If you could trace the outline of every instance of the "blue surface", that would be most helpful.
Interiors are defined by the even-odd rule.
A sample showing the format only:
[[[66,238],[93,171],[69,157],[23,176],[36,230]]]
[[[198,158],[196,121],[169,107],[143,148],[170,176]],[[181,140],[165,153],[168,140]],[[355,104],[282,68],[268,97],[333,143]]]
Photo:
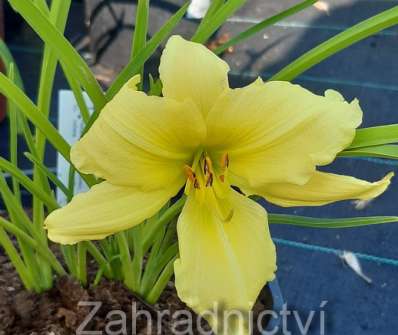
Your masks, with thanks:
[[[271,230],[276,242],[278,254],[278,279],[284,296],[290,309],[295,309],[305,319],[312,310],[316,311],[315,319],[308,334],[320,334],[319,317],[320,305],[324,300],[329,301],[324,309],[326,317],[326,334],[339,335],[396,335],[398,331],[398,268],[394,263],[398,258],[398,223],[355,229],[320,230],[287,226],[272,226]],[[387,123],[398,123],[398,27],[392,27],[387,31],[367,39],[314,67],[295,81],[319,94],[328,88],[338,89],[347,99],[358,98],[364,111],[364,125],[369,126]],[[398,1],[368,0],[337,0],[328,2],[330,6],[329,15],[312,8],[271,28],[236,47],[234,53],[225,56],[232,69],[231,83],[239,86],[260,75],[266,78],[312,47],[365,18],[396,5]],[[398,215],[398,181],[394,180],[389,190],[363,210],[357,210],[351,202],[343,202],[318,208],[297,208],[288,210],[264,203],[269,212],[288,213],[318,217],[341,217],[375,215]],[[29,95],[34,98],[40,59],[40,44],[26,29],[9,39],[15,57],[21,69]],[[249,0],[249,4],[236,15],[219,33],[237,33],[257,21],[297,2],[292,0],[280,1]],[[377,180],[390,171],[397,171],[397,166],[388,162],[353,159],[339,159],[326,169],[370,180]],[[360,258],[364,272],[374,280],[370,286],[344,265],[337,255],[339,250],[347,250],[372,256],[368,258]],[[0,124],[0,154],[6,156],[7,136],[6,123]],[[288,328],[294,335],[301,333],[293,317],[288,319]],[[156,26],[159,15],[169,15],[168,11],[159,7],[151,17]],[[67,35],[72,40],[82,32],[76,25]],[[66,87],[65,82],[61,76],[57,76],[56,88]],[[184,21],[181,34],[191,29],[192,23]],[[82,18],[81,9],[75,8],[75,22]],[[50,153],[47,158],[49,166],[54,166],[54,156]],[[53,111],[52,119],[55,123],[56,115]],[[55,112],[56,98],[52,105]],[[111,55],[108,60],[118,58]],[[384,262],[379,259],[393,260]]]

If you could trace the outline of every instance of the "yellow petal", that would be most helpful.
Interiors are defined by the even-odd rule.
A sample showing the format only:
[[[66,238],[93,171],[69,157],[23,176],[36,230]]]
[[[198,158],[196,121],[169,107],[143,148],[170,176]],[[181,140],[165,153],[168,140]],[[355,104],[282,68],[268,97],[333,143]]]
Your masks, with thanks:
[[[208,202],[199,202],[195,196],[189,196],[178,222],[178,233],[180,257],[175,264],[176,287],[179,297],[189,306],[198,313],[202,314],[206,311],[213,311],[215,306],[220,310],[230,310],[237,309],[243,312],[250,310],[263,286],[269,281],[273,279],[276,268],[276,261],[275,248],[270,236],[267,221],[267,215],[264,209],[253,201],[232,190],[229,199],[234,210],[232,219],[226,222],[221,220],[216,210],[210,206]],[[223,323],[215,317],[205,315],[214,330]],[[227,334],[234,334],[238,332],[230,330]]]
[[[137,91],[128,83],[121,90],[105,107],[98,119],[86,135],[72,148],[71,157],[77,168],[84,173],[92,173],[114,184],[143,187],[150,189],[162,187],[178,179],[183,183],[183,166],[190,160],[195,149],[203,140],[206,131],[203,119],[193,103],[187,102],[178,102],[168,98],[149,96]]]
[[[219,153],[228,152],[230,160],[230,172],[233,183],[249,183],[252,187],[267,183],[288,182],[299,184],[305,184],[314,172],[316,165],[324,165],[330,163],[340,151],[350,144],[354,136],[356,127],[361,123],[362,113],[357,101],[350,103],[344,102],[342,97],[335,91],[326,91],[326,97],[318,96],[299,86],[284,82],[272,82],[264,83],[259,80],[245,88],[230,90],[219,99],[207,118],[208,129],[207,146],[212,150]]]
[[[187,41],[179,36],[172,36],[168,41],[162,55],[159,70],[161,80],[163,84],[163,96],[170,97],[182,101],[189,98],[198,106],[203,115],[207,114],[220,94],[224,90],[229,87],[227,74],[230,66],[201,44]]]
[[[368,200],[376,197],[383,193],[388,187],[392,178],[395,173],[390,173],[380,180],[372,183],[363,180],[348,176],[321,172],[316,172],[307,184],[302,186],[286,183],[270,184],[264,185],[259,188],[249,189],[243,189],[246,194],[257,194],[262,196],[270,202],[284,207],[297,206],[318,206],[342,200]]]
[[[132,227],[140,223],[144,220],[152,216],[173,196],[178,192],[179,186],[170,184],[168,188],[160,189],[149,192],[144,192],[132,187],[115,186],[107,182],[103,182],[94,186],[87,192],[75,196],[71,202],[66,206],[51,213],[45,221],[45,226],[48,231],[49,239],[55,242],[63,244],[72,244],[86,240],[98,240],[115,233]]]

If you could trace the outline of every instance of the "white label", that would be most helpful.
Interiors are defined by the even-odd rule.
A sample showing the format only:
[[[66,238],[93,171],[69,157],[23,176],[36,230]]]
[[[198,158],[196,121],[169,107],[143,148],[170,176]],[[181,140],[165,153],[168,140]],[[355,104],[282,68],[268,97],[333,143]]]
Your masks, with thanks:
[[[193,19],[200,19],[204,17],[210,6],[211,2],[210,0],[192,0],[191,3],[188,8],[187,13],[187,17]]]
[[[84,128],[84,123],[80,113],[80,111],[75,98],[71,90],[60,90],[59,93],[58,120],[58,129],[60,133],[68,143],[72,145],[79,140]],[[67,186],[69,182],[69,176],[70,164],[58,152],[57,159],[57,176],[62,183]],[[74,184],[74,195],[88,190],[87,186],[78,173],[75,173]],[[67,198],[63,192],[59,189],[57,189],[57,200],[60,205],[63,206],[67,204]],[[93,112],[93,104],[85,93],[83,93],[84,98],[90,114]]]

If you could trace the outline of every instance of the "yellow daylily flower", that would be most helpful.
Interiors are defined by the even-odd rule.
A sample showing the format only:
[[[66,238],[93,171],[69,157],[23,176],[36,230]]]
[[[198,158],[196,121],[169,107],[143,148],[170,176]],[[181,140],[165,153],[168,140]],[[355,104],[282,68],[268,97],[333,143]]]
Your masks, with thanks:
[[[65,207],[50,214],[45,222],[50,240],[65,244],[101,238],[136,225],[153,215],[184,186],[188,197],[178,221],[179,258],[175,263],[175,280],[179,297],[198,313],[204,313],[218,303],[226,310],[236,309],[249,312],[263,286],[275,277],[276,265],[275,247],[270,236],[265,209],[246,196],[253,194],[261,195],[269,201],[282,206],[321,205],[345,199],[371,199],[384,192],[389,185],[392,174],[379,181],[372,183],[350,177],[316,171],[317,167],[331,163],[339,152],[351,143],[362,118],[362,113],[357,100],[347,103],[340,94],[334,91],[327,91],[324,96],[318,96],[299,86],[286,82],[271,82],[263,83],[260,79],[243,88],[231,89],[228,84],[228,65],[202,45],[187,41],[178,36],[172,36],[169,40],[163,53],[159,70],[163,86],[163,97],[148,96],[136,90],[137,76],[128,82],[105,108],[89,132],[72,148],[71,159],[81,172],[93,174],[105,180],[86,193],[77,196]],[[227,334],[246,334],[247,329],[236,324]],[[220,329],[217,316],[207,318],[214,329]]]

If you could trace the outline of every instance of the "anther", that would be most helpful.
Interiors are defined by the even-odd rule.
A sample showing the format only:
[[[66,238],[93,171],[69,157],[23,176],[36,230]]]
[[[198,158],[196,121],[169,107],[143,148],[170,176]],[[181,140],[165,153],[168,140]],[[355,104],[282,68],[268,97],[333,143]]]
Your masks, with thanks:
[[[204,174],[207,175],[208,173],[212,173],[213,171],[212,162],[210,158],[206,156],[204,160]]]
[[[225,180],[225,176],[224,175],[220,175],[219,177],[220,181],[224,183]]]
[[[211,173],[209,173],[206,181],[206,187],[208,187],[212,186],[213,182],[213,174]]]
[[[229,164],[229,157],[227,153],[224,153],[221,158],[221,165],[223,169],[224,169],[228,168]]]
[[[195,174],[191,167],[187,165],[184,166],[185,173],[188,179],[193,183],[194,183],[196,179],[197,179]]]

